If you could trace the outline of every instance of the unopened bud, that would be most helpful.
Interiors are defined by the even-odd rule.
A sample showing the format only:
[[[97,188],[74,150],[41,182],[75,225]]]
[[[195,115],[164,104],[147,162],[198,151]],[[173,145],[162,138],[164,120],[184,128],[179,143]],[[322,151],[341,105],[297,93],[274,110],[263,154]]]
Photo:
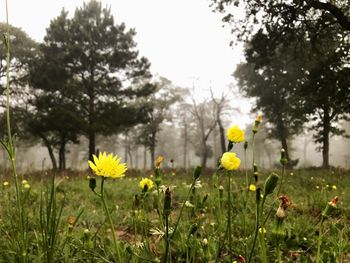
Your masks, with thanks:
[[[248,146],[248,141],[245,141],[244,144],[244,150],[247,150]]]
[[[264,187],[264,195],[266,196],[272,193],[276,187],[277,185],[278,179],[279,181],[279,176],[275,173],[271,173],[269,177],[266,179]]]
[[[283,207],[279,206],[279,207],[276,212],[276,216],[279,218],[285,218],[286,214],[285,216],[285,211]]]
[[[94,178],[90,178],[89,181],[89,186],[92,191],[94,191],[94,190],[96,187],[96,179]]]
[[[262,115],[260,115],[262,114],[258,115],[255,121],[254,126],[252,130],[253,134],[256,134],[258,132],[258,128],[260,123],[262,120]]]
[[[171,193],[169,187],[168,187],[165,192],[164,204],[164,208],[163,212],[165,216],[169,216],[171,211]]]
[[[281,151],[281,156],[280,163],[284,166],[288,163],[288,159],[287,159],[285,150],[282,148]]]
[[[228,144],[227,148],[227,152],[228,152],[232,149],[234,145],[233,142],[229,141]]]
[[[198,229],[198,225],[199,224],[195,223],[191,225],[190,230],[188,236],[189,237],[195,234]]]
[[[338,196],[336,196],[329,202],[328,202],[325,208],[322,213],[322,217],[324,218],[328,217],[337,209],[337,205],[336,205],[339,199]]]
[[[202,167],[201,166],[197,166],[195,169],[194,174],[193,173],[194,180],[196,180],[200,177],[202,169]]]

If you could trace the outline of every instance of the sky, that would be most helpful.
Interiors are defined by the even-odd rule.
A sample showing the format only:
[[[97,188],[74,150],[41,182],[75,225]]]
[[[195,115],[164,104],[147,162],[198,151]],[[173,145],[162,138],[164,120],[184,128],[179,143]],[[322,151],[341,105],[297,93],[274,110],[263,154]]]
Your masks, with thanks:
[[[209,96],[209,86],[213,89],[216,95],[220,96],[223,92],[232,98],[233,107],[239,107],[243,114],[233,114],[235,118],[240,118],[236,121],[243,125],[250,121],[247,115],[252,104],[246,100],[234,98],[233,94],[228,91],[228,87],[234,83],[233,73],[236,65],[244,60],[240,46],[231,47],[229,44],[232,39],[229,28],[224,28],[219,14],[212,13],[209,0],[101,0],[103,7],[109,6],[117,24],[124,22],[128,28],[135,28],[137,34],[135,38],[141,55],[146,57],[151,61],[151,72],[167,78],[177,85],[183,87],[195,88],[195,93],[199,100]],[[59,15],[63,7],[73,16],[75,8],[83,5],[84,0],[34,0],[30,1],[18,0],[8,0],[9,10],[9,23],[24,30],[29,36],[38,42],[42,41],[51,20]],[[5,21],[5,0],[0,0],[0,21]]]

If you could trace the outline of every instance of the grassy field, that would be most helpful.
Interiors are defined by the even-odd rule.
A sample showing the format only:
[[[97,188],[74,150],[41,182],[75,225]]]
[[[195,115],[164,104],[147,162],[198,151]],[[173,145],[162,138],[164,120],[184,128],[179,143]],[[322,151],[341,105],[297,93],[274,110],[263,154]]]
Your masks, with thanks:
[[[231,184],[231,231],[232,241],[228,239],[227,214],[228,208],[227,177],[225,173],[212,171],[203,173],[192,189],[193,171],[163,171],[159,198],[155,187],[143,194],[138,184],[143,176],[154,180],[153,172],[129,171],[125,177],[113,180],[108,178],[105,182],[105,197],[115,229],[118,247],[116,253],[111,232],[101,200],[90,190],[88,177],[93,175],[88,172],[84,173],[66,172],[55,175],[55,188],[52,187],[53,172],[26,174],[20,179],[23,206],[22,212],[24,220],[19,223],[15,199],[15,187],[12,177],[4,177],[2,181],[0,216],[1,241],[0,246],[0,262],[15,262],[19,261],[38,262],[163,262],[165,257],[166,237],[163,209],[164,189],[169,186],[171,195],[171,211],[169,217],[169,262],[247,262],[253,245],[256,226],[256,191],[246,191],[246,179],[244,171],[233,172]],[[349,252],[350,188],[350,172],[341,169],[323,170],[312,169],[286,171],[284,177],[280,195],[287,195],[292,202],[286,211],[281,238],[276,237],[276,211],[280,203],[276,197],[276,191],[267,197],[262,218],[271,211],[271,215],[259,232],[250,262],[278,262],[277,247],[280,247],[281,262],[315,262],[318,245],[320,239],[320,262],[350,262]],[[340,197],[336,210],[321,223],[321,213],[334,196]],[[189,196],[183,210],[176,232],[171,235],[188,192]],[[24,237],[26,246],[25,256],[18,256],[20,244]],[[259,175],[259,180],[262,184],[271,171],[262,171]],[[23,185],[22,180],[27,180],[30,187]],[[22,226],[26,235],[19,233]],[[97,178],[97,190],[101,178]],[[281,171],[274,171],[280,175]],[[319,240],[320,229],[322,234]]]

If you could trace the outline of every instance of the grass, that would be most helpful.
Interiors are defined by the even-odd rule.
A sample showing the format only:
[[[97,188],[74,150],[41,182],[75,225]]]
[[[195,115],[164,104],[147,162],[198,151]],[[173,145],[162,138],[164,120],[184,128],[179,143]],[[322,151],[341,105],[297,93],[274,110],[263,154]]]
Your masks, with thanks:
[[[350,206],[346,200],[350,200],[350,172],[339,169],[332,170],[296,170],[287,172],[280,194],[287,194],[294,204],[286,210],[285,233],[281,247],[283,262],[313,262],[317,251],[318,229],[321,214],[327,203],[336,195],[340,197],[339,207],[329,220],[325,221],[321,248],[323,262],[347,262],[349,250],[349,232]],[[113,262],[114,252],[111,232],[100,201],[89,188],[88,173],[70,173],[56,174],[56,211],[62,206],[62,215],[57,222],[56,248],[50,262]],[[226,213],[226,192],[221,193],[220,186],[225,184],[225,174],[217,175],[213,172],[200,177],[200,187],[192,191],[176,233],[170,243],[170,262],[208,262],[216,260],[220,262],[229,262],[227,249],[225,245]],[[122,244],[121,254],[123,262],[136,262],[159,261],[163,259],[164,245],[162,238],[164,231],[157,213],[156,193],[149,193],[142,204],[135,202],[135,194],[140,198],[141,190],[138,185],[140,179],[152,173],[135,172],[121,179],[115,180],[107,180],[105,185],[106,195],[114,224],[117,238]],[[240,257],[246,255],[246,248],[251,246],[255,223],[255,193],[249,192],[246,216],[246,236],[243,235],[244,229],[242,212],[244,200],[245,174],[237,172],[232,177],[232,243],[233,259],[241,263]],[[26,195],[24,210],[27,214],[28,262],[47,262],[41,250],[43,241],[38,233],[41,211],[43,194],[51,190],[47,188],[53,175],[50,171],[43,174],[29,174],[23,175],[31,186]],[[1,196],[0,225],[1,234],[0,251],[0,262],[13,262],[15,250],[12,245],[13,239],[11,235],[14,225],[12,225],[14,183],[11,178],[4,178],[11,183],[9,187],[3,187]],[[172,209],[169,219],[169,227],[173,227],[192,180],[192,174],[184,172],[173,175],[169,172],[163,175],[162,184],[170,186],[172,197]],[[273,206],[273,216],[267,221],[265,234],[268,262],[275,261],[275,245],[272,231],[274,224],[274,214],[278,206],[274,196],[267,198],[266,204]],[[260,262],[257,245],[252,262]],[[263,181],[270,172],[261,172],[259,180]]]

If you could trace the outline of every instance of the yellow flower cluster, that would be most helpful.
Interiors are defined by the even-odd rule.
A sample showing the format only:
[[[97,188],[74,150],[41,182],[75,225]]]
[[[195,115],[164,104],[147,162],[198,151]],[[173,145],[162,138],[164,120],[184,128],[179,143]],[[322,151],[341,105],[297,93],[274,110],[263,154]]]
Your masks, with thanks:
[[[240,165],[240,160],[237,156],[236,158],[236,153],[231,152],[227,152],[223,154],[221,158],[221,163],[222,167],[229,171],[232,170],[237,170]]]
[[[230,127],[227,132],[227,136],[228,140],[234,143],[239,143],[243,141],[244,141],[245,137],[244,131],[239,128],[238,125],[236,125],[231,127]]]
[[[30,185],[27,180],[22,180],[22,184],[25,189],[29,189],[30,187]]]
[[[154,187],[154,185],[153,181],[148,178],[142,178],[139,184],[140,188],[144,191],[147,191]]]
[[[99,156],[93,155],[94,162],[90,161],[88,161],[88,163],[90,167],[97,176],[100,176],[114,178],[119,178],[125,176],[125,173],[127,169],[126,163],[120,163],[120,159],[117,155],[113,156],[113,154],[108,154],[107,156],[106,152],[104,152],[99,154]]]

